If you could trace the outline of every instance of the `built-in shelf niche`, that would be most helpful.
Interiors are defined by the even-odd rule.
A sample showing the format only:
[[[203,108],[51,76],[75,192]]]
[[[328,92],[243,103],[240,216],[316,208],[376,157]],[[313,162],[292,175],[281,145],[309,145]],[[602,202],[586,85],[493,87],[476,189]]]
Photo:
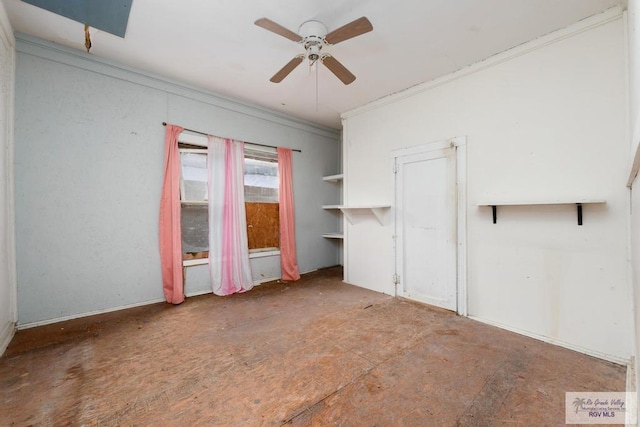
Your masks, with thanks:
[[[333,175],[325,176],[321,179],[326,182],[338,183],[341,184],[343,179],[343,174],[337,174]],[[325,233],[321,236],[328,239],[340,239],[338,240],[344,239],[344,234],[340,231],[335,232],[331,232]],[[334,209],[339,210],[340,205],[324,205],[322,209],[329,210]]]

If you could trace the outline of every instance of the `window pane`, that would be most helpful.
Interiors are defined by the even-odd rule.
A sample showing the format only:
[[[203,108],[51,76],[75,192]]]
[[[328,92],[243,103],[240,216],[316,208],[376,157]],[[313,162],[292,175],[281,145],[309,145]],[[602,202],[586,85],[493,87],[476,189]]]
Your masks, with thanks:
[[[245,201],[250,202],[265,202],[278,203],[278,167],[277,162],[252,158],[245,158],[245,173],[244,177],[245,193]]]
[[[202,153],[180,152],[182,171],[182,176],[181,199],[185,201],[204,201],[208,200],[207,189],[207,157],[206,153]]]
[[[253,252],[268,249],[277,249],[279,245],[279,216],[278,211],[279,207],[278,190],[279,185],[278,172],[277,153],[245,148],[245,176],[244,176],[248,242],[250,251]]]
[[[209,240],[208,233],[208,205],[182,205],[181,212],[182,244],[182,249],[183,253],[188,253],[208,251]]]

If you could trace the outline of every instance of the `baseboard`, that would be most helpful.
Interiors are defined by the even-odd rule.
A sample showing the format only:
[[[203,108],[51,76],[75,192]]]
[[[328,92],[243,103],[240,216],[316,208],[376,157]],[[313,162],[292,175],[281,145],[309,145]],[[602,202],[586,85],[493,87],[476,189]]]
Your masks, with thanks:
[[[493,326],[503,329],[545,342],[562,347],[588,355],[622,365],[629,366],[631,362],[630,358],[626,358],[604,353],[569,343],[516,328],[502,324],[501,323],[475,316],[468,316],[470,319]]]
[[[157,299],[144,302],[110,308],[83,313],[40,321],[21,324],[16,325],[18,330],[26,329],[60,322],[70,320],[101,314],[148,305],[166,301],[163,299]],[[190,297],[212,293],[212,290],[206,290],[204,291],[198,291],[186,294],[187,297]],[[258,281],[254,281],[254,285],[259,285],[268,282],[282,279],[279,277],[263,279]],[[314,270],[307,271],[301,274],[305,274],[316,271],[318,269],[312,269]],[[4,350],[1,346],[0,349]]]
[[[204,290],[187,293],[185,293],[185,297],[189,298],[190,297],[194,297],[202,295],[211,294],[213,293],[211,289],[207,290]]]
[[[107,313],[132,308],[163,302],[165,302],[165,299],[161,298],[138,303],[115,307],[98,310],[50,319],[40,321],[21,324],[17,324],[17,329],[21,330],[60,322]]]
[[[253,283],[254,286],[258,286],[265,283],[282,280],[281,279],[281,277],[274,277],[270,278],[266,278],[258,280],[254,280]],[[211,294],[213,293],[212,290],[200,290],[202,291],[197,291],[185,294],[186,297],[193,297],[202,295]],[[300,274],[306,274],[315,271],[317,271],[317,269],[306,272]]]
[[[15,333],[16,328],[14,322],[6,322],[0,334],[0,358],[4,353]]]
[[[271,278],[267,278],[258,280],[253,282],[254,286],[260,285],[264,283],[276,281],[281,279],[281,277],[275,277]]]

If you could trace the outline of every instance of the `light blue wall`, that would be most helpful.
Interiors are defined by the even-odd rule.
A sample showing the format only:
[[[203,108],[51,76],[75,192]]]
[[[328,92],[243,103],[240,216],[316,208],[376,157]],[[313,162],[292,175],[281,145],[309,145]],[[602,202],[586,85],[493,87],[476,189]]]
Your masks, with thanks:
[[[13,32],[9,23],[3,4],[0,2],[0,357],[5,350],[14,334],[16,318],[16,291],[14,249],[13,169],[12,165],[13,147],[13,106],[15,54]]]
[[[335,229],[335,218],[320,208],[324,201],[337,199],[336,188],[322,181],[323,175],[336,173],[339,167],[340,145],[338,132],[202,91],[30,37],[17,35],[15,142],[16,222],[18,301],[18,324],[25,325],[162,300],[161,280],[158,249],[158,212],[163,172],[164,132],[163,121],[217,135],[251,142],[297,148],[303,152],[294,154],[294,184],[298,261],[301,273],[337,264],[339,260],[338,245],[321,237],[322,232]],[[189,268],[186,290],[189,294],[210,290],[205,266]],[[269,277],[278,271],[279,256],[253,262],[254,278]]]

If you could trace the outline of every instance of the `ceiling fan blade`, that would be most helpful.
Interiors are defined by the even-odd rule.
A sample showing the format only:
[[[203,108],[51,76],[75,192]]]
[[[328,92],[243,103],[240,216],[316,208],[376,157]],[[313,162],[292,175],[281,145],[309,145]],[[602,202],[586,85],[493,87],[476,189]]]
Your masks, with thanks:
[[[267,18],[260,18],[254,22],[254,24],[267,30],[275,33],[291,40],[295,42],[301,42],[303,37],[286,28],[274,22]]]
[[[373,27],[369,20],[365,17],[361,17],[337,29],[332,31],[325,36],[326,42],[333,45],[371,31],[373,30]]]
[[[303,60],[303,54],[295,57],[290,61],[269,80],[274,83],[279,83],[295,69]]]
[[[346,85],[352,83],[356,78],[351,72],[332,56],[326,55],[322,58],[322,63],[339,79]]]

